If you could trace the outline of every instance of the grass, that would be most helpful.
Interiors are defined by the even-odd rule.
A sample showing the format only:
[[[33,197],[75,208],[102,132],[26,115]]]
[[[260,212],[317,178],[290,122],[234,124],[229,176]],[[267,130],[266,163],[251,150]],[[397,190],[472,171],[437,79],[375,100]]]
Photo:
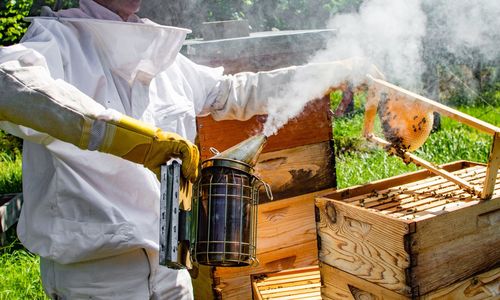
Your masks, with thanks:
[[[48,299],[42,290],[39,269],[39,257],[30,253],[18,246],[20,245],[16,243],[0,249],[0,300]]]
[[[10,154],[4,153],[0,153],[0,194],[13,193],[22,191],[22,157],[19,151]]]
[[[406,165],[397,157],[390,156],[384,151],[379,148],[368,143],[361,138],[363,119],[362,111],[358,110],[349,116],[334,120],[334,136],[336,151],[336,163],[338,188],[343,188],[418,170],[414,164]],[[486,162],[491,145],[491,137],[476,130],[466,125],[461,124],[449,118],[441,117],[441,129],[433,133],[422,147],[414,153],[427,160],[440,164],[460,160],[468,160],[482,162]],[[485,107],[460,107],[459,110],[500,127],[500,115],[499,108]]]
[[[339,188],[360,184],[416,170],[416,165],[406,165],[398,158],[389,155],[384,151],[364,141],[361,137],[363,115],[361,110],[357,109],[352,115],[334,120],[334,139],[336,154],[336,163],[338,184]],[[485,162],[490,148],[490,138],[467,126],[458,123],[448,118],[442,118],[441,129],[432,134],[424,146],[416,152],[419,156],[437,163],[444,163],[462,159]],[[0,250],[0,300],[13,299],[48,299],[42,291],[39,270],[39,258],[23,249],[19,249],[20,245],[16,244]],[[0,193],[7,192],[19,191],[21,184],[21,161],[19,153],[12,151],[7,154],[0,155]],[[484,107],[462,107],[460,110],[500,127],[500,114],[498,108]],[[356,107],[362,107],[364,101],[363,96],[357,95],[355,99]],[[331,102],[339,101],[334,94]]]

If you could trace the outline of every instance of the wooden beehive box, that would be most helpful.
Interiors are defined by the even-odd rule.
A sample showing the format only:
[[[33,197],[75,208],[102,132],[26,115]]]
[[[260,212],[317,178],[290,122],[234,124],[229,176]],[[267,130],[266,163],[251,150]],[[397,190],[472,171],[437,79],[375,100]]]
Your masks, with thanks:
[[[260,300],[308,299],[309,300],[321,300],[321,281],[319,267],[315,266],[288,270],[260,276],[256,276],[252,279],[253,299]]]
[[[482,200],[469,194],[455,184],[425,170],[382,180],[360,186],[340,190],[316,199],[317,215],[317,226],[320,243],[319,259],[327,268],[331,267],[344,273],[398,295],[403,299],[421,297],[498,265],[500,261],[500,183],[498,175],[492,198],[488,200]],[[482,184],[486,176],[486,165],[460,161],[443,166],[445,170],[472,184]],[[328,294],[328,283],[324,291]]]
[[[326,264],[321,264],[322,292],[322,299],[327,300],[331,299],[338,300],[404,300],[409,298],[369,281],[365,280]],[[488,300],[500,298],[500,266],[452,284],[426,294],[418,298],[422,300],[453,300],[457,299],[464,300]]]
[[[265,194],[261,193],[258,211],[257,244],[257,258],[260,264],[255,267],[232,268],[196,266],[192,272],[195,299],[241,299],[246,300],[252,298],[252,277],[292,269],[318,265],[317,239],[314,211],[314,200],[316,196],[336,186],[335,167],[333,147],[329,96],[311,102],[300,116],[292,120],[274,136],[270,137],[255,168],[258,176],[271,185],[275,201],[267,202]],[[212,66],[223,65],[227,74],[243,71],[263,71],[287,66],[304,64],[310,55],[324,46],[326,38],[333,33],[328,30],[315,30],[313,31],[294,31],[274,33],[255,33],[249,37],[214,41],[194,41],[187,43],[183,49],[183,53],[195,62]],[[203,160],[213,155],[210,151],[211,146],[221,152],[261,131],[266,116],[257,116],[247,121],[226,121],[216,122],[210,117],[197,118],[199,146]]]
[[[308,106],[303,114],[280,130],[277,135],[270,138],[255,168],[258,176],[271,185],[275,200],[268,202],[263,195],[258,210],[257,237],[257,252],[258,266],[233,268],[225,267],[211,267],[197,266],[192,274],[195,299],[252,299],[252,287],[251,280],[253,276],[297,268],[318,265],[317,239],[314,206],[314,200],[316,196],[332,191],[336,183],[333,147],[331,143],[332,130],[327,98],[315,101]],[[206,119],[199,120],[199,140],[203,158],[209,158],[208,148],[214,147],[222,151],[254,134],[262,124],[257,117],[245,122],[230,121],[218,122]]]

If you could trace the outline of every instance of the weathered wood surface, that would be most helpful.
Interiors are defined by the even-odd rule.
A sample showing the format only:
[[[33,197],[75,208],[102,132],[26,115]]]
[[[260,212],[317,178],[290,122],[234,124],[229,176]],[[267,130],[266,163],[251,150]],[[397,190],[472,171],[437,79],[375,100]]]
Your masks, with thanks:
[[[0,234],[6,231],[12,226],[16,223],[19,218],[22,205],[23,201],[23,196],[21,192],[16,194],[5,194],[0,197]]]
[[[411,269],[412,278],[410,279],[413,285],[421,295],[449,284],[467,278],[481,270],[486,269],[500,261],[500,197],[486,201],[478,201],[475,205],[421,221],[417,223],[415,233],[411,235],[411,251],[417,261]]]
[[[420,296],[466,278],[491,267],[500,261],[500,232],[498,228],[500,221],[500,173],[492,200],[485,201],[462,190],[457,185],[439,177],[424,178],[410,183],[403,177],[378,182],[373,190],[363,186],[345,191],[341,190],[317,199],[318,214],[318,233],[321,240],[320,260],[342,270],[405,296]],[[463,169],[452,171],[458,176],[474,184],[483,181],[486,175],[485,165],[469,165],[461,162]],[[422,176],[415,173],[407,176],[414,179]]]
[[[320,263],[321,278],[323,283],[322,290],[322,298],[325,300],[399,300],[408,299],[408,298],[395,292],[353,275],[342,271],[329,265],[324,263]]]
[[[330,141],[320,143],[296,147],[279,151],[270,152],[261,154],[258,162],[255,168],[255,173],[266,182],[270,184],[275,200],[284,199],[317,191],[321,191],[336,186],[335,160],[334,156],[333,147]],[[267,198],[262,190],[260,198],[261,203],[267,202]]]
[[[269,152],[328,141],[332,138],[332,129],[329,103],[329,96],[322,99],[311,101],[299,116],[291,120],[274,135],[269,138],[263,152]],[[224,121],[216,121],[210,116],[197,118],[198,135],[200,150],[202,159],[212,158],[213,154],[209,151],[212,146],[221,152],[262,131],[266,116],[257,116],[245,121],[228,120]]]
[[[283,271],[275,273],[257,276],[252,279],[252,284],[254,287],[254,299],[298,299],[321,300],[321,281],[319,268],[317,265],[312,267],[308,267]]]
[[[413,299],[380,286],[328,265],[329,264],[320,263],[321,276],[323,284],[322,291],[322,296],[324,300],[330,299],[335,300],[400,300]],[[437,290],[432,291],[422,296],[413,298],[424,300],[455,300],[459,299],[468,300],[500,299],[500,268],[499,267],[468,278]]]
[[[430,293],[419,298],[422,300],[453,300],[457,299],[466,300],[477,300],[496,299],[500,299],[500,267],[499,267],[475,276],[473,276],[467,279]]]
[[[317,245],[316,241],[311,241],[303,244],[284,248],[279,248],[273,251],[261,254],[257,256],[260,263],[258,267],[230,268],[216,268],[214,274],[214,280],[218,283],[215,290],[220,291],[221,299],[242,300],[251,299],[252,295],[251,280],[251,275],[276,272],[288,269],[317,265]]]
[[[493,142],[492,146],[488,160],[488,168],[486,173],[486,177],[484,183],[482,198],[489,199],[493,193],[494,188],[496,183],[496,175],[500,167],[500,132],[496,132],[493,138]]]
[[[208,269],[211,274],[206,274],[192,281],[198,294],[206,297],[208,290],[214,290],[224,299],[251,299],[251,275],[260,274],[280,271],[313,265],[317,265],[318,257],[314,199],[317,195],[331,193],[333,188],[303,195],[279,201],[275,201],[259,205],[258,212],[257,247],[257,258],[260,264],[256,267],[225,268],[219,267],[211,269],[204,267],[200,268],[206,273]],[[200,297],[196,296],[197,299],[211,299]]]
[[[298,196],[281,201],[274,201],[258,206],[257,248],[258,254],[262,253],[271,252],[276,249],[288,247],[303,244],[307,242],[316,241],[315,209],[314,202],[314,198],[318,193],[305,194],[307,195]]]
[[[422,103],[426,104],[429,108],[443,115],[454,119],[460,122],[492,135],[496,133],[500,133],[500,128],[481,120],[461,112],[457,110],[432,100],[392,84],[381,79],[372,78],[373,82],[377,84],[379,88],[383,91],[386,89],[390,89],[404,96],[417,100]]]
[[[410,265],[410,257],[405,248],[405,235],[411,231],[408,224],[359,207],[348,205],[340,201],[323,198],[317,198],[316,203],[318,216],[317,228],[319,237],[321,241],[319,255],[321,261],[366,280],[377,283],[386,288],[407,295],[411,292],[406,283],[406,275],[405,271]]]
[[[464,189],[472,191],[483,199],[488,199],[492,197],[496,179],[496,175],[500,166],[500,128],[437,102],[392,84],[381,79],[371,78],[373,85],[368,98],[367,108],[365,112],[365,122],[363,135],[369,139],[383,146],[388,144],[386,141],[373,135],[373,122],[375,118],[376,107],[378,106],[378,97],[375,96],[382,92],[394,92],[400,95],[423,104],[430,110],[451,118],[455,120],[489,134],[493,136],[493,142],[488,161],[488,167],[486,179],[484,181],[481,188],[469,185],[469,184],[438,168],[435,168],[433,164],[408,152],[404,151],[404,160],[407,162],[412,162],[418,165],[426,168],[438,175],[445,177],[463,187]]]
[[[329,195],[324,196],[336,200],[343,200],[350,199],[357,196],[362,196],[365,194],[370,193],[374,190],[383,190],[392,187],[414,182],[435,176],[434,174],[427,170],[421,170],[417,171],[392,177],[375,181],[365,184],[351,187],[339,190]],[[450,163],[440,166],[444,169],[450,172],[456,171],[471,166],[482,165],[474,162],[460,161]]]

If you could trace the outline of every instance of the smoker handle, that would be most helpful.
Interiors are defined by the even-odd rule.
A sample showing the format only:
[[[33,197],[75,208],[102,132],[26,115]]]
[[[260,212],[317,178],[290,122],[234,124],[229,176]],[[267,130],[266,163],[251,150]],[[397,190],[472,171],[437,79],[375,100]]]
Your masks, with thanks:
[[[273,196],[272,191],[270,185],[265,182],[260,178],[259,177],[254,175],[254,176],[264,187],[266,191],[266,196],[267,194],[268,199],[272,201],[273,200]]]

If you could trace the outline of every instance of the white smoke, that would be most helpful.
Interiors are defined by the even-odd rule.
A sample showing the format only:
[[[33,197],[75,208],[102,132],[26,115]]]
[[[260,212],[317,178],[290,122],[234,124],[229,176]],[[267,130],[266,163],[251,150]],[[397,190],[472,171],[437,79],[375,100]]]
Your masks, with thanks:
[[[472,1],[462,0],[424,0],[423,3],[424,8],[434,21],[428,28],[429,34],[436,35],[440,38],[439,44],[449,52],[460,58],[470,55],[471,51],[475,51],[482,55],[482,58],[488,60],[497,59],[500,53],[499,49],[500,43],[500,1],[496,0],[476,0]]]
[[[358,13],[354,14],[339,15],[331,20],[329,27],[338,29],[337,37],[328,42],[327,49],[314,56],[313,61],[324,61],[342,59],[354,56],[364,57],[368,58],[393,80],[406,87],[418,87],[420,80],[419,76],[423,69],[423,63],[421,55],[422,49],[422,41],[426,31],[426,17],[422,10],[420,0],[407,0],[403,1],[393,0],[371,0],[363,3]]]
[[[495,0],[366,0],[355,13],[337,15],[329,22],[329,27],[337,30],[336,37],[327,42],[327,47],[311,58],[311,62],[326,62],[355,57],[365,57],[383,72],[387,80],[408,89],[421,93],[426,66],[435,67],[436,62],[440,63],[443,56],[453,55],[455,60],[466,59],[474,53],[485,59],[498,59],[500,51],[500,1]],[[326,92],[325,85],[335,86],[348,79],[362,80],[346,73],[333,76],[325,69],[323,73],[307,78],[301,77],[293,79],[284,90],[288,91],[279,99],[270,99],[271,106],[268,119],[264,127],[264,134],[273,134],[290,119],[297,116],[309,101],[321,96],[320,92]],[[363,64],[363,70],[358,70],[358,75],[368,70]]]

